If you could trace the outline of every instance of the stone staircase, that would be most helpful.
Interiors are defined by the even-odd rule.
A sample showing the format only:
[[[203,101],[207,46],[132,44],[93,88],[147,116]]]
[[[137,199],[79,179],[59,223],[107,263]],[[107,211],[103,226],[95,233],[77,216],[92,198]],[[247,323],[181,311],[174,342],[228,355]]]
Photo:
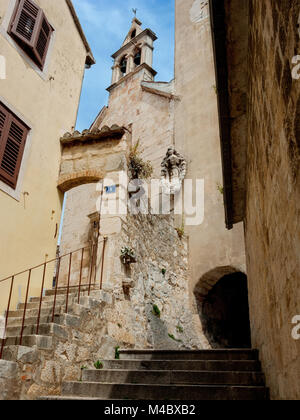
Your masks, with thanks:
[[[87,370],[83,371],[82,381],[62,383],[62,396],[41,397],[42,400],[146,400],[268,400],[268,390],[265,386],[265,381],[258,358],[258,352],[254,350],[203,350],[197,351],[139,350],[120,350],[120,360],[104,360],[102,370]]]
[[[103,360],[103,370],[82,370],[82,381],[72,382],[62,382],[61,396],[46,396],[38,398],[44,400],[128,400],[263,400],[268,399],[268,390],[265,386],[265,381],[256,350],[201,350],[197,351],[159,350],[120,350],[120,360]],[[12,362],[16,362],[16,354],[22,353],[26,347],[49,352],[53,351],[55,337],[65,338],[67,328],[77,328],[80,324],[80,312],[93,308],[94,303],[101,302],[104,296],[101,291],[92,290],[89,298],[87,288],[83,288],[81,292],[80,304],[78,306],[78,291],[71,291],[69,295],[69,313],[65,314],[66,296],[66,290],[59,290],[57,295],[54,322],[52,322],[52,315],[54,295],[54,290],[46,291],[43,300],[40,322],[39,335],[36,335],[37,321],[39,306],[39,298],[31,298],[28,303],[24,328],[22,346],[19,346],[24,304],[19,304],[17,310],[9,312],[6,340],[4,350],[3,359]]]
[[[39,332],[36,336],[40,297],[36,297],[30,298],[27,304],[26,316],[24,324],[22,343],[22,347],[36,347],[43,350],[52,349],[52,335],[60,333],[60,326],[65,325],[68,318],[72,317],[73,305],[78,302],[78,291],[71,291],[68,298],[70,314],[65,313],[66,299],[66,291],[63,289],[57,291],[55,310],[54,317],[54,322],[52,322],[53,308],[55,290],[46,290],[43,298],[42,307],[40,314]],[[11,346],[19,346],[22,324],[24,308],[25,303],[19,303],[16,310],[9,311],[6,333],[6,336],[3,359],[10,359],[6,350]],[[82,287],[81,292],[80,304],[88,296],[88,287]],[[94,289],[91,287],[91,293],[94,294]],[[0,346],[4,340],[0,339]]]

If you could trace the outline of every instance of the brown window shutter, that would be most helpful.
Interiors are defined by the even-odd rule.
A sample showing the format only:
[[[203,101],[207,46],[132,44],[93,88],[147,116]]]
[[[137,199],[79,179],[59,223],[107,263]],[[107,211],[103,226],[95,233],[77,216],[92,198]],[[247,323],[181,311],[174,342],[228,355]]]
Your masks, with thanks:
[[[52,28],[50,24],[48,22],[46,17],[44,13],[42,13],[38,22],[37,27],[37,32],[35,40],[35,44],[33,49],[37,60],[41,67],[43,67],[45,60],[52,32]]]
[[[11,28],[11,34],[31,48],[34,48],[36,42],[38,22],[39,22],[43,13],[41,9],[31,0],[21,0],[19,4],[18,9]]]
[[[9,113],[0,103],[0,151],[4,140],[8,125]]]
[[[1,134],[0,143],[0,179],[13,188],[16,188],[16,186],[20,169],[25,146],[27,136],[29,131],[28,127],[12,114],[4,107],[0,103],[0,130]]]

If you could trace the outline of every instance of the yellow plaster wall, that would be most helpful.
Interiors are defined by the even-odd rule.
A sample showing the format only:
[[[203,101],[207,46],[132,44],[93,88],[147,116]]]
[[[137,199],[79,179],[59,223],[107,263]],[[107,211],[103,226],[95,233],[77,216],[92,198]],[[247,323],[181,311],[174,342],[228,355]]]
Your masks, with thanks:
[[[15,0],[0,0],[0,17],[1,21],[0,44],[0,54],[6,58],[6,80],[0,80],[0,96],[11,108],[25,119],[31,126],[27,159],[24,163],[24,177],[21,181],[19,201],[13,198],[0,188],[0,210],[1,214],[0,231],[0,279],[55,257],[57,238],[55,234],[60,222],[62,202],[62,196],[56,188],[61,154],[59,138],[64,132],[69,131],[75,124],[85,64],[86,51],[65,0],[35,0],[42,7],[50,23],[55,29],[51,47],[48,52],[45,72],[42,74],[34,69],[13,44],[6,38],[4,26]],[[0,310],[5,303],[8,296],[0,291]],[[24,280],[19,276],[16,280],[16,289],[20,285],[24,288]],[[52,276],[52,272],[49,276],[48,287]]]

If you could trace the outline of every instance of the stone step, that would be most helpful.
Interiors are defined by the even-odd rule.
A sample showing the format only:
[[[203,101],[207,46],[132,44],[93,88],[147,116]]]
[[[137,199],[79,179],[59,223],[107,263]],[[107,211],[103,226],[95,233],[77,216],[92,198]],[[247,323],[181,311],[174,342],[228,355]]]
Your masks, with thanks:
[[[44,309],[49,309],[53,308],[54,302],[54,297],[50,300],[46,300],[46,298],[43,298],[41,308]],[[66,304],[66,296],[62,297],[64,298],[58,296],[55,303],[55,307],[60,308],[64,308]],[[27,310],[32,309],[39,309],[40,303],[39,298],[37,301],[29,302],[28,302],[26,306]],[[68,302],[69,306],[73,304],[74,303],[78,303],[78,294],[77,296],[73,295],[69,295]],[[88,292],[84,292],[80,297],[80,304],[82,301],[82,304],[86,303],[88,299],[92,298],[92,296],[88,297]],[[25,303],[19,303],[17,307],[17,310],[24,310],[25,306]]]
[[[55,294],[55,289],[45,290],[45,296],[54,296]],[[66,295],[67,293],[67,288],[63,289],[58,289],[57,291],[57,295]],[[70,293],[78,293],[79,287],[78,285],[74,287],[70,287]],[[81,292],[85,292],[88,291],[89,287],[87,286],[85,286],[81,288]],[[99,287],[98,288],[93,286],[91,286],[91,291],[97,290]]]
[[[163,361],[155,360],[103,360],[103,368],[107,370],[114,370],[118,369],[125,370],[152,370],[199,371],[223,371],[254,372],[261,371],[261,365],[259,361],[251,360],[235,360],[237,361],[230,360],[226,361],[218,360],[161,360]]]
[[[44,349],[47,350],[52,348],[53,344],[52,338],[51,336],[31,335],[27,335],[22,337],[22,346],[27,347],[31,347],[35,346],[40,349]],[[5,341],[5,346],[10,346],[19,345],[20,343],[20,338],[21,337],[18,336],[14,337],[8,337]],[[2,345],[2,339],[0,339],[0,345]]]
[[[121,360],[258,360],[258,351],[249,349],[236,349],[232,350],[226,349],[220,349],[215,350],[200,350],[196,351],[190,350],[119,350]]]
[[[48,301],[44,301],[43,299],[41,309],[53,309],[54,301],[54,300],[50,302]],[[34,309],[39,309],[39,302],[31,302],[26,305],[27,310]],[[65,306],[66,302],[66,298],[62,299],[64,300],[57,300],[55,306],[58,308],[62,308]],[[24,310],[25,306],[24,302],[17,305],[17,310]],[[72,297],[69,297],[69,304],[71,304],[76,301],[76,298]]]
[[[261,386],[253,386],[203,385],[160,385],[138,384],[112,384],[108,383],[104,384],[92,382],[66,382],[62,384],[62,396],[97,398],[110,398],[140,400],[264,400],[268,398],[268,392],[266,388]]]
[[[196,371],[153,371],[105,370],[84,370],[82,376],[83,382],[114,383],[127,384],[125,383],[138,384],[184,384],[207,385],[212,385],[216,384],[221,385],[241,385],[264,386],[264,375],[259,372],[230,372]]]
[[[9,311],[8,317],[11,318],[22,318],[25,311],[21,310],[17,310],[15,311]],[[39,310],[37,309],[30,309],[26,311],[26,318],[38,317]],[[48,307],[50,308],[45,308],[41,310],[41,316],[47,316],[52,315],[53,309],[52,307]],[[62,313],[65,308],[62,306],[57,305],[55,310],[57,314]]]
[[[43,302],[52,302],[53,304],[55,298],[54,294],[48,295],[45,294],[43,297]],[[56,299],[57,302],[62,302],[63,304],[66,300],[66,292],[64,293],[57,294]],[[76,296],[78,299],[78,289],[76,292],[72,291],[69,294],[69,298],[74,298],[76,301]],[[40,297],[31,297],[29,300],[29,302],[34,303],[36,303],[40,301]],[[80,295],[83,296],[88,296],[88,290],[81,289]],[[96,291],[91,289],[91,294],[94,293]]]
[[[54,317],[54,323],[56,324],[70,326],[75,328],[80,325],[80,317],[72,314],[60,314],[56,313]],[[21,329],[22,323],[22,317],[16,318],[8,318],[8,325],[7,323],[8,328],[16,327]],[[37,321],[37,317],[30,317],[25,319],[24,326],[36,326]],[[40,324],[47,324],[52,323],[52,314],[48,316],[41,316],[40,320]]]
[[[21,329],[22,323],[22,317],[17,317],[15,318],[8,318],[8,322],[7,326],[10,327],[20,327]],[[26,317],[24,324],[25,326],[36,325],[37,321],[37,317],[35,316],[33,317]],[[41,324],[45,324],[53,322],[52,321],[52,314],[48,316],[41,316],[40,321]],[[59,321],[63,315],[64,314],[60,314],[56,313],[54,318],[54,322],[56,323],[60,323]]]
[[[38,333],[39,331],[39,335],[47,335],[45,336],[55,335],[61,337],[66,338],[66,335],[65,330],[62,326],[55,323],[44,323],[46,324],[41,324],[40,323]],[[6,336],[7,338],[20,336],[21,328],[20,326],[16,327],[8,327],[6,331]],[[24,326],[23,334],[26,336],[29,335],[35,335],[37,331],[37,324],[32,324],[34,325],[30,325]]]

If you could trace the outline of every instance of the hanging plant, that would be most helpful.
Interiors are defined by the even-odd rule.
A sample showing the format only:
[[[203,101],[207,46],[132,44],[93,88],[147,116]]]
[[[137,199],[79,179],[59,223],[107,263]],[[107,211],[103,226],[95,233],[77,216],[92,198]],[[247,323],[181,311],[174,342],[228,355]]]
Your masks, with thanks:
[[[123,263],[123,264],[127,265],[138,262],[137,261],[136,256],[134,250],[128,247],[123,247],[121,250],[121,254],[120,256]]]

